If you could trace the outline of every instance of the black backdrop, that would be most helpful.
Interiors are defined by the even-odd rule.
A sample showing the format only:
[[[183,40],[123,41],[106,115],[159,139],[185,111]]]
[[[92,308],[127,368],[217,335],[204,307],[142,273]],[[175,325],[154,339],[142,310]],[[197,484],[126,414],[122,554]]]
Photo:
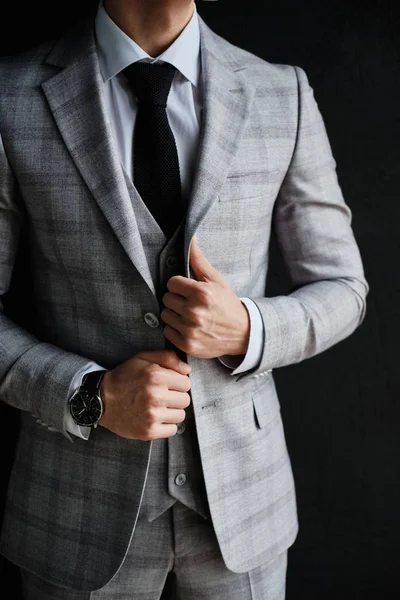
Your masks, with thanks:
[[[287,440],[296,482],[301,533],[289,553],[287,600],[383,600],[400,598],[400,377],[398,368],[400,324],[399,233],[400,85],[399,58],[400,8],[395,0],[355,1],[289,0],[282,2],[220,0],[217,4],[196,0],[198,11],[212,29],[233,43],[253,52],[269,61],[299,65],[305,69],[324,118],[337,164],[340,183],[353,214],[353,227],[362,255],[370,291],[365,322],[353,335],[321,355],[300,364],[274,371],[281,402]],[[0,26],[0,53],[8,54],[55,35],[82,11],[78,1],[49,6],[38,2],[19,2],[3,8]],[[19,420],[13,410],[0,404],[1,500],[2,505]],[[274,243],[267,295],[285,293],[290,290],[281,258]],[[15,570],[5,561],[0,572],[2,584],[15,581]],[[17,292],[22,288],[22,280],[17,280],[14,287]],[[6,597],[18,600],[19,593]],[[13,299],[10,309],[18,306]]]

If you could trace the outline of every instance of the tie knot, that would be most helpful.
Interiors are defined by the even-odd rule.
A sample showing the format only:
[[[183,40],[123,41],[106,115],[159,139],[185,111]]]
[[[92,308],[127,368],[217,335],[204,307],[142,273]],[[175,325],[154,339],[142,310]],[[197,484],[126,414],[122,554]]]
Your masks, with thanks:
[[[140,103],[143,103],[161,106],[165,108],[167,105],[167,101],[176,68],[172,65],[168,63],[156,63],[136,62],[123,69],[131,88],[136,95]]]

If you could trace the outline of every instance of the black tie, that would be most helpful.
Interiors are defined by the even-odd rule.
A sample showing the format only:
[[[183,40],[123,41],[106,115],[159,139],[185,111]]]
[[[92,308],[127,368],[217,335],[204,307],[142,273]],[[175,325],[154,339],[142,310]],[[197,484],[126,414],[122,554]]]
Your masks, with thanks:
[[[166,109],[168,97],[176,68],[168,63],[155,63],[135,62],[123,70],[138,101],[138,107],[135,125],[133,144],[133,164],[134,184],[141,197],[168,239],[172,236],[185,215],[185,208],[182,196],[179,163],[176,143],[168,119]]]

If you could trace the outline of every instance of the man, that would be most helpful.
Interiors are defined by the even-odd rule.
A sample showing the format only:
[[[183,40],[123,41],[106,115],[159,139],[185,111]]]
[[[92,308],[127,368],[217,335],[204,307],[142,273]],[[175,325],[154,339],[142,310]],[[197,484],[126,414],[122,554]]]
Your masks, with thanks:
[[[285,442],[272,370],[314,356],[350,335],[364,319],[368,287],[351,226],[351,213],[342,196],[326,131],[306,76],[302,68],[269,63],[221,38],[202,21],[192,0],[105,0],[95,16],[57,40],[1,64],[0,261],[1,294],[8,291],[20,235],[27,236],[35,320],[27,330],[1,314],[0,398],[21,411],[21,430],[11,476],[0,551],[20,568],[25,599],[159,600],[167,579],[173,581],[173,596],[180,599],[283,600],[288,550],[298,531],[293,478]],[[266,282],[271,226],[275,231],[294,289],[288,296],[268,297]]]

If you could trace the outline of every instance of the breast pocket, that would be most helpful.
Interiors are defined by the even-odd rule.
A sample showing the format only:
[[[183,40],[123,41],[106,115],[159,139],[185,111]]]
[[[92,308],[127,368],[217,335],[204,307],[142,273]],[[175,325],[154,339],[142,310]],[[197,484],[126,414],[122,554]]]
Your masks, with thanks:
[[[229,175],[226,179],[219,193],[219,202],[230,202],[245,199],[258,198],[263,196],[266,197],[278,190],[285,174],[280,170],[249,172]]]

